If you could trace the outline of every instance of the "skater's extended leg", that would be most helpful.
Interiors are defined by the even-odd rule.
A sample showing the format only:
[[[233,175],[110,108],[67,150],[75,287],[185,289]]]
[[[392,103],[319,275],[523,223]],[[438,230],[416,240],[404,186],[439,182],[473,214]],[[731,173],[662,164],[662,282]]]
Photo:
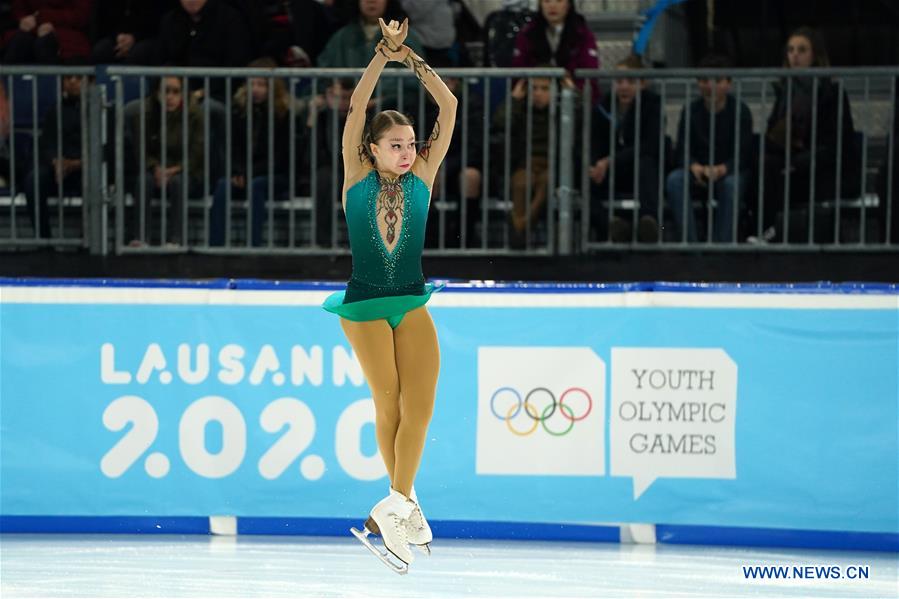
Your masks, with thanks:
[[[400,420],[399,392],[399,380],[394,357],[395,353],[393,331],[385,320],[358,322],[341,319],[341,325],[361,365],[372,394],[375,407],[376,419],[375,424],[378,447],[392,484],[394,479],[393,473],[395,468],[395,440]]]
[[[409,498],[422,454],[428,427],[432,416],[440,361],[436,329],[426,308],[422,307],[409,312],[394,332],[397,371],[399,376],[401,394],[400,409],[400,422],[395,441],[395,465],[392,483],[394,489]]]

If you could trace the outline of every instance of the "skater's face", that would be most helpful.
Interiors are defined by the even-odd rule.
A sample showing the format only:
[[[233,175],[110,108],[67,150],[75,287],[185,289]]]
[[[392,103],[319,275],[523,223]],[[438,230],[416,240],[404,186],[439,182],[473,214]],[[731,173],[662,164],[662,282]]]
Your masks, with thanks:
[[[208,0],[180,0],[181,5],[185,12],[192,16],[197,16],[204,7],[207,1]]]
[[[259,104],[265,102],[268,97],[268,80],[264,78],[252,78],[251,82],[252,100],[254,104]]]
[[[172,112],[178,110],[182,103],[182,93],[181,80],[176,77],[169,77],[164,80],[162,88],[160,92],[162,96],[161,100],[163,101],[168,112]]]
[[[550,25],[557,25],[564,22],[570,9],[570,5],[569,0],[541,0],[541,10],[544,17]]]
[[[811,41],[803,35],[797,35],[790,38],[787,43],[786,51],[788,64],[790,68],[807,68],[813,65],[814,59],[814,54]]]
[[[384,16],[386,10],[387,0],[359,0],[359,8],[361,16],[368,21],[375,21],[379,18]]]
[[[533,105],[535,108],[542,109],[546,108],[549,104],[551,91],[550,92],[551,84],[549,79],[536,78],[532,80],[532,89]]]
[[[417,156],[414,131],[412,127],[407,125],[396,125],[385,131],[380,139],[370,145],[371,151],[376,160],[376,165],[379,170],[401,175],[409,171]]]

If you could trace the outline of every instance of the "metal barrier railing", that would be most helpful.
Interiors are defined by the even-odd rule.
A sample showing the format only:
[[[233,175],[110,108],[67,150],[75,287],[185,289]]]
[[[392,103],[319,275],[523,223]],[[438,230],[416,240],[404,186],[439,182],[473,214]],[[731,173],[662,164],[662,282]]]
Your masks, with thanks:
[[[348,251],[340,213],[341,156],[339,143],[349,95],[362,70],[356,69],[242,69],[238,77],[228,70],[187,68],[157,69],[118,67],[107,70],[114,83],[116,189],[117,193],[116,251],[122,253],[155,251],[268,252],[344,253]],[[557,83],[564,73],[561,69],[533,69],[526,72],[490,69],[445,69],[440,75],[455,88],[460,99],[457,138],[438,177],[432,201],[432,227],[427,252],[502,252],[511,246],[531,252],[548,253],[554,245],[557,133]],[[394,107],[413,114],[419,139],[425,139],[436,113],[410,71],[385,69],[375,95],[375,110]],[[179,118],[181,150],[175,159],[202,151],[202,177],[190,177],[190,161],[177,172],[179,189],[159,185],[160,174],[148,172],[147,123],[160,128],[159,152],[152,156],[153,168],[168,169],[165,132],[175,131],[167,120]],[[197,101],[188,110],[168,111],[147,92],[147,83],[161,78],[180,91],[195,88]],[[276,173],[278,128],[287,129],[286,166]],[[260,114],[244,99],[254,81],[263,89]],[[510,141],[519,136],[523,142],[523,165],[512,164]],[[279,127],[274,124],[278,93],[286,93],[289,103]],[[537,110],[542,114],[543,155],[533,146]],[[128,145],[138,147],[136,175],[128,182]],[[547,219],[525,218],[522,227],[515,217],[539,212],[532,202],[542,201]],[[168,204],[176,211],[177,244],[172,242]],[[512,75],[529,77],[526,89],[511,90]],[[260,149],[235,139],[263,139],[269,147]],[[192,216],[203,223],[199,234],[192,234],[188,226]],[[145,227],[150,213],[157,213],[159,226]],[[266,173],[254,173],[254,161],[268,165]],[[261,175],[265,187],[255,189],[248,183]],[[127,101],[127,86],[138,89],[137,98]],[[261,115],[266,121],[261,138],[258,124],[252,122]],[[241,222],[243,231],[233,230],[232,216]],[[197,136],[203,140],[202,150],[192,149]],[[264,211],[255,196],[264,189]],[[543,86],[542,96],[533,89],[535,80]],[[534,96],[545,98],[545,103],[535,108]],[[146,105],[160,116],[149,120]],[[285,90],[276,92],[277,81],[286,82]],[[512,100],[516,92],[524,93],[524,100]],[[132,209],[132,228],[124,217]],[[504,99],[492,105],[491,94]],[[523,137],[512,127],[517,125],[524,129]],[[542,172],[536,166],[538,160],[546,165]],[[468,204],[481,200],[477,210]],[[238,192],[247,200],[237,203]],[[498,152],[496,140],[506,147]],[[487,112],[480,112],[480,98]],[[128,119],[139,123],[129,128]]]
[[[98,224],[88,221],[91,215],[87,192],[91,177],[99,166],[98,158],[89,152],[88,142],[99,125],[88,109],[92,100],[88,78],[94,74],[93,68],[37,67],[0,66],[0,83],[7,97],[9,129],[8,138],[2,141],[7,150],[3,162],[5,183],[0,185],[0,214],[6,222],[0,226],[0,245],[33,246],[87,246]]]
[[[594,111],[588,84],[582,110],[583,131],[595,133],[581,139],[581,247],[588,250],[624,244],[634,249],[671,245],[679,248],[728,250],[852,248],[897,249],[893,185],[896,137],[896,90],[899,67],[866,68],[756,69],[588,70],[577,71],[576,76],[610,83],[610,90],[599,111]],[[666,118],[672,104],[681,109],[677,149],[672,153]],[[606,142],[608,175],[599,186],[595,176],[595,146]],[[882,190],[873,191],[870,153],[875,147],[881,151]],[[626,110],[618,111],[619,87],[637,89]],[[596,140],[594,119],[604,119],[608,140]],[[714,171],[717,176],[704,176],[705,168],[726,162],[732,171]],[[641,223],[660,228],[640,243]],[[730,82],[733,92],[718,96],[718,81]],[[767,127],[757,118],[748,125],[739,118],[755,114],[768,120]],[[705,91],[693,103],[692,88],[702,81]],[[873,123],[875,103],[885,109],[880,123]],[[729,107],[732,121],[724,123],[715,115]],[[616,181],[616,171],[630,175],[624,186]],[[694,226],[696,212],[705,215],[704,227]],[[655,95],[658,105],[646,110],[642,104]],[[615,153],[624,145],[630,154],[622,160]],[[707,142],[700,148],[690,146],[705,134]],[[769,105],[768,88],[775,84],[775,99]],[[733,146],[722,148],[715,143],[725,137]],[[709,120],[705,123],[690,123],[698,114]],[[640,128],[648,124],[653,131],[650,138]],[[855,125],[849,111],[858,107]],[[641,148],[641,143],[653,146],[654,153]],[[621,144],[621,135],[632,137],[629,143]],[[631,222],[622,224],[621,214],[626,214]],[[716,160],[716,149],[726,154]],[[697,154],[703,155],[704,163],[697,163]],[[597,207],[605,213],[597,219]]]
[[[434,187],[426,252],[443,254],[482,253],[565,254],[614,248],[667,248],[708,250],[898,249],[893,187],[897,68],[890,68],[578,71],[576,77],[605,83],[602,102],[591,96],[592,85],[583,85],[584,94],[562,85],[562,69],[440,69],[460,99],[455,139]],[[2,66],[0,80],[7,87],[14,132],[10,137],[8,189],[0,191],[0,245],[81,245],[95,253],[206,252],[341,254],[349,251],[340,208],[342,118],[361,69],[221,69],[110,67],[106,69]],[[696,148],[688,134],[674,151],[680,110],[692,101],[697,78],[731,78],[733,105],[746,104],[753,121],[750,130],[720,121],[707,111],[708,164],[716,164],[716,153],[731,155],[729,187],[713,184],[697,190],[689,167]],[[64,78],[79,76],[81,161],[80,190],[54,181],[55,195],[38,179],[21,180],[40,169],[40,107],[55,108],[58,123],[65,104]],[[387,68],[377,89],[374,110],[396,106],[414,117],[418,139],[425,139],[437,111],[409,72]],[[773,169],[772,138],[790,148],[802,132],[809,140],[800,170],[796,151],[783,151]],[[836,102],[830,130],[816,108],[824,92],[852,100]],[[638,82],[627,112],[621,109],[615,80]],[[763,122],[779,104],[784,115],[780,139]],[[811,122],[795,121],[792,111],[804,93]],[[592,176],[601,144],[609,154],[604,177]],[[822,154],[819,135],[834,135],[833,148]],[[633,122],[630,143],[619,143],[629,117]],[[648,219],[654,217],[656,238],[645,243]],[[695,119],[687,109],[682,127],[689,132]],[[872,189],[872,167],[880,167],[883,176]],[[65,158],[59,128],[55,156]],[[781,91],[771,100],[770,84],[782,81]],[[734,145],[724,148],[714,143],[725,134]],[[23,144],[33,151],[23,168]],[[31,110],[23,116],[25,92]],[[742,193],[745,201],[725,201]]]

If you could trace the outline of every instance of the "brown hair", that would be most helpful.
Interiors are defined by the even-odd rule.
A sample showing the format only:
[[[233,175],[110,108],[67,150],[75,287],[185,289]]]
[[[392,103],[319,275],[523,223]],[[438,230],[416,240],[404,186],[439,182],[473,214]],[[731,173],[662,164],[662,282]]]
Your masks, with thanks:
[[[274,88],[273,108],[276,115],[280,118],[287,114],[290,108],[290,97],[287,91],[287,87],[281,78],[271,78],[267,80]],[[248,86],[245,82],[234,95],[234,101],[241,110],[246,108],[248,92]],[[253,60],[248,66],[249,68],[268,69],[273,69],[278,66],[276,62],[268,57]]]
[[[631,54],[618,61],[616,67],[627,69],[632,69],[637,70],[645,68],[643,64],[642,60],[638,55]]]
[[[387,130],[396,125],[405,126],[413,126],[412,120],[406,115],[395,110],[386,110],[379,113],[367,123],[363,136],[363,147],[366,155],[374,166],[375,160],[370,148],[370,144],[377,143],[380,138],[385,134]]]
[[[805,37],[810,43],[813,55],[812,67],[830,67],[830,61],[822,36],[817,30],[807,26],[802,26],[791,32],[784,45],[783,54],[783,67],[789,67],[787,55],[787,47],[791,38],[796,37]]]

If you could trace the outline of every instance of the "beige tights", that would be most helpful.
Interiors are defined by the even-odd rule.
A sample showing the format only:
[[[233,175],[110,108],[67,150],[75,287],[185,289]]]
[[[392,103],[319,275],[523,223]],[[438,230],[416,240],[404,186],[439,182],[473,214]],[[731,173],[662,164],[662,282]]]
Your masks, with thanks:
[[[376,435],[378,446],[393,488],[408,497],[420,463],[428,427],[433,411],[440,358],[435,326],[425,307],[420,307],[406,314],[395,330],[384,320],[357,322],[341,319],[341,325],[361,365],[372,394],[376,413]]]

